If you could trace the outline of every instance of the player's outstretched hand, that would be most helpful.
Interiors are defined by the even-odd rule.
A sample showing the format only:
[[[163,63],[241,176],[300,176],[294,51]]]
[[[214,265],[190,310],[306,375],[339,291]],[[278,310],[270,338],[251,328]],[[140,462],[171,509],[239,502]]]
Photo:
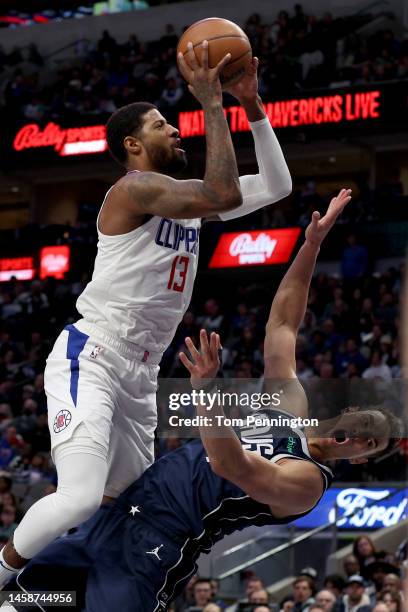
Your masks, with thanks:
[[[249,66],[244,76],[236,83],[224,88],[224,90],[233,96],[239,101],[241,102],[254,99],[258,96],[258,81],[257,74],[259,62],[258,57],[253,57],[252,62]]]
[[[220,336],[214,332],[211,333],[209,341],[206,330],[201,329],[200,334],[200,352],[195,346],[190,337],[186,337],[185,342],[191,356],[191,359],[183,352],[178,353],[180,360],[190,373],[190,379],[192,387],[196,389],[202,388],[204,381],[215,377],[220,366],[219,351],[221,347],[220,340]]]
[[[305,231],[306,242],[315,246],[320,246],[322,242],[330,230],[334,225],[338,217],[344,209],[351,199],[351,189],[342,189],[336,197],[332,199],[325,215],[321,219],[319,211],[313,212],[311,222]]]
[[[222,91],[220,79],[220,75],[226,64],[231,60],[231,53],[226,54],[214,68],[209,68],[208,49],[208,41],[204,40],[202,44],[200,63],[197,59],[192,43],[188,42],[186,55],[179,53],[177,58],[181,72],[185,77],[189,83],[188,88],[204,108],[214,102],[222,103]]]

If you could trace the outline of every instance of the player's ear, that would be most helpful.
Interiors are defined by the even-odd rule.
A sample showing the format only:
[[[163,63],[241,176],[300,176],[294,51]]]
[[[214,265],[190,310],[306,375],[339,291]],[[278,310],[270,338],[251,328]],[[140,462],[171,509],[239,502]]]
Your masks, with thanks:
[[[349,463],[355,465],[364,464],[368,462],[368,459],[363,457],[359,458],[349,459]]]
[[[134,155],[138,155],[141,153],[142,149],[140,140],[134,136],[126,136],[123,142],[125,148],[128,152],[130,154]]]

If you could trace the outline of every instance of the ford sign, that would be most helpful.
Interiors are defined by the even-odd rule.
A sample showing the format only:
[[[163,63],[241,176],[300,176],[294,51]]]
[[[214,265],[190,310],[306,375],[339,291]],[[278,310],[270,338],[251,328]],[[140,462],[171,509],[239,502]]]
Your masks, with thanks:
[[[396,524],[408,516],[408,488],[399,489],[395,488],[369,488],[351,487],[349,488],[332,488],[327,491],[318,505],[312,512],[293,523],[300,528],[314,528],[335,521],[335,504],[337,507],[338,528],[343,529],[375,529],[388,527]]]

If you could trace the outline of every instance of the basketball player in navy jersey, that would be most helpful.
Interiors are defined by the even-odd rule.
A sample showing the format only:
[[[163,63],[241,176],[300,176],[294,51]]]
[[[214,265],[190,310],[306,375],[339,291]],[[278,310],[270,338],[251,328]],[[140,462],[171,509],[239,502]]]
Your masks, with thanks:
[[[44,589],[77,591],[77,609],[89,612],[158,612],[166,610],[171,600],[180,592],[196,569],[196,559],[226,535],[250,525],[285,524],[308,513],[315,507],[332,481],[333,475],[326,462],[345,458],[356,465],[385,452],[395,443],[396,418],[379,410],[362,410],[333,419],[322,431],[282,428],[277,437],[274,429],[237,433],[228,426],[221,425],[216,438],[212,427],[200,427],[201,440],[190,442],[156,462],[110,506],[104,506],[73,535],[57,540],[27,566],[9,588],[31,593]],[[305,312],[309,287],[321,243],[350,199],[350,190],[343,190],[332,201],[323,219],[315,212],[306,233],[306,240],[284,278],[273,301],[266,329],[265,348],[265,378],[292,379],[284,409],[269,410],[271,416],[287,416],[287,409],[293,415],[307,417],[307,400],[295,374],[295,348],[297,332]],[[218,356],[219,336],[213,332],[209,341],[203,329],[200,336],[200,351],[187,339],[190,358],[183,353],[179,356],[191,374],[191,385],[198,390],[216,376],[220,364]],[[203,405],[197,410],[200,415],[224,415],[221,406],[209,413]],[[48,610],[46,601],[31,610]]]
[[[259,174],[239,177],[231,137],[223,111],[219,75],[229,58],[229,54],[213,69],[208,68],[208,45],[204,43],[200,67],[190,44],[186,58],[179,59],[189,79],[189,89],[202,105],[206,127],[206,167],[204,180],[176,180],[167,175],[183,168],[187,161],[178,133],[152,104],[136,103],[117,110],[107,123],[107,139],[110,152],[128,171],[107,193],[97,221],[98,249],[92,279],[78,299],[76,307],[83,318],[62,330],[47,361],[45,377],[52,456],[58,472],[58,487],[55,493],[40,500],[30,508],[0,555],[0,588],[20,568],[56,537],[85,520],[97,510],[104,495],[114,499],[142,474],[154,460],[154,433],[157,421],[156,393],[159,362],[190,302],[197,266],[201,218],[218,216],[224,220],[239,217],[281,199],[291,192],[291,178],[278,142],[264,111],[258,92],[256,58],[244,79],[229,89],[245,109],[254,138]]]

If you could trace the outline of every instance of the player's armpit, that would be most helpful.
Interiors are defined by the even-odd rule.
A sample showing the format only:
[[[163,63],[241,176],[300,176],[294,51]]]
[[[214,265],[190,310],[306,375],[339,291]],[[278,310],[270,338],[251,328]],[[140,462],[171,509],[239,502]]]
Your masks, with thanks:
[[[145,172],[135,175],[127,175],[120,181],[117,188],[123,194],[124,202],[130,213],[136,216],[148,214],[173,218],[190,218],[209,217],[222,211],[234,208],[241,203],[241,197],[235,192],[219,193],[211,190],[204,181],[196,180],[177,180],[164,175],[152,172]]]
[[[319,468],[312,463],[304,460],[289,459],[279,464],[273,463],[250,451],[245,451],[247,463],[246,474],[241,476],[240,482],[233,482],[241,488],[251,497],[257,501],[270,506],[273,514],[277,517],[281,517],[305,512],[312,508],[321,497],[323,490],[323,483]]]

